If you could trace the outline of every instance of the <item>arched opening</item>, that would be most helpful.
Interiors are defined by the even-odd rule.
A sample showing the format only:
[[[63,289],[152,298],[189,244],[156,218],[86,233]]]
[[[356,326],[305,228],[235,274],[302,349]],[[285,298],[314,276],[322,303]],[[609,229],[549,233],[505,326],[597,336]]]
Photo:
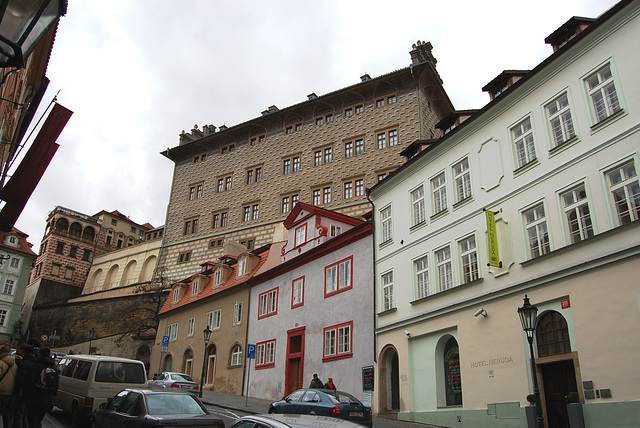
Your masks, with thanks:
[[[101,288],[102,290],[102,284],[100,283],[102,274],[103,273],[102,269],[97,269],[91,276],[88,281],[86,288],[87,288],[88,292],[93,292],[100,291]]]
[[[80,237],[82,233],[82,227],[79,222],[75,222],[71,224],[69,231],[70,235],[78,237]]]
[[[142,345],[137,348],[135,359],[143,362],[145,366],[147,374],[148,375],[149,374],[150,364],[150,350],[149,346],[145,345]]]
[[[438,341],[435,352],[436,370],[437,405],[441,407],[462,405],[462,386],[460,374],[459,345],[454,336],[447,334],[441,337]]]
[[[68,230],[69,224],[66,218],[58,218],[55,224],[55,229],[56,231],[65,232]]]
[[[379,374],[378,378],[380,384],[378,387],[379,392],[380,408],[380,412],[394,412],[400,410],[400,396],[399,361],[396,349],[392,346],[387,346],[382,351],[378,366]]]
[[[559,313],[555,311],[549,311],[540,317],[536,329],[536,338],[538,354],[539,357],[549,356],[571,352],[571,348],[568,328],[567,323],[563,316]]]
[[[242,351],[242,347],[240,344],[236,344],[231,348],[230,361],[230,365],[233,366],[238,366],[242,365],[243,358],[242,357],[243,352]]]
[[[134,275],[136,270],[137,264],[138,263],[134,260],[133,260],[129,262],[125,268],[123,275],[122,281],[122,285],[127,285],[131,284],[135,282],[135,278]]]
[[[568,324],[564,317],[558,311],[547,311],[539,316],[536,328],[536,347],[538,355],[536,361],[536,369],[541,379],[541,390],[543,399],[544,411],[548,426],[559,427],[569,427],[569,423],[566,400],[570,393],[579,393],[578,388],[579,381],[576,375],[574,356],[571,347]]]
[[[155,255],[147,258],[144,262],[140,273],[139,282],[144,282],[152,280],[153,272],[157,262],[157,258]]]
[[[184,354],[182,367],[183,369],[183,373],[188,374],[186,375],[192,376],[193,366],[193,352],[191,349],[187,349]]]
[[[162,366],[162,370],[163,372],[172,371],[172,367],[173,359],[171,354],[167,354],[164,359]]]
[[[117,284],[117,277],[119,269],[119,265],[113,265],[109,270],[105,279],[105,283],[103,289],[107,289],[114,288]]]
[[[91,227],[87,226],[89,227],[85,227],[82,233],[82,238],[88,241],[93,241],[95,238],[95,230]]]
[[[217,351],[215,343],[209,346],[207,354],[206,370],[205,383],[208,385],[213,385],[215,377],[215,367],[216,353]]]

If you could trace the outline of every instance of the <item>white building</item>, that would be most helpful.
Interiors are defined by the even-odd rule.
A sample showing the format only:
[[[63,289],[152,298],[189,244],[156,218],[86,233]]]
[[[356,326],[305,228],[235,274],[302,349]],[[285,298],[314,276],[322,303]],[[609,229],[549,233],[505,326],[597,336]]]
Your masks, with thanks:
[[[526,427],[526,396],[533,392],[529,345],[516,312],[526,294],[539,309],[533,347],[546,427],[568,427],[566,397],[576,391],[587,427],[637,426],[640,409],[640,372],[637,367],[640,345],[637,332],[640,322],[638,275],[640,271],[640,156],[640,56],[634,52],[640,36],[640,1],[622,1],[595,20],[573,18],[546,39],[556,51],[531,72],[505,72],[489,85],[493,101],[371,189],[375,219],[376,325],[376,412],[397,411],[400,419],[460,427]],[[487,219],[485,209],[495,213],[495,221]],[[494,224],[497,238],[491,239]]]

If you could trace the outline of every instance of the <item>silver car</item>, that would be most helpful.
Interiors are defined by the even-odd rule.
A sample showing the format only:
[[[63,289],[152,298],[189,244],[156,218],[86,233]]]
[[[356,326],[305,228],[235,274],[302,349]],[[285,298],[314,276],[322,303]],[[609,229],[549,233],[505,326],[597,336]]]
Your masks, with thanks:
[[[188,375],[183,373],[171,372],[162,372],[162,373],[154,375],[153,379],[148,381],[148,386],[152,388],[175,388],[197,394],[199,391],[199,385]]]
[[[254,415],[242,417],[234,422],[229,428],[253,428],[257,427],[264,428],[315,428],[319,427],[326,428],[362,428],[362,425],[349,421],[326,416],[290,414],[270,414],[266,415]]]

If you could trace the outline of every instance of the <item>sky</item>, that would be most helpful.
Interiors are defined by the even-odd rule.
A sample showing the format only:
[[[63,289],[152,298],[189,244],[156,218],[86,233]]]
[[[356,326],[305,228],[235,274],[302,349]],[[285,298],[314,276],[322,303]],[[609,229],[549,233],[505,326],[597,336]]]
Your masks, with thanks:
[[[534,2],[459,0],[455,2],[426,0],[407,1],[353,0],[128,0],[92,1],[69,0],[67,14],[61,18],[46,75],[51,80],[39,112],[43,112],[57,93],[57,102],[74,112],[58,140],[59,149],[15,225],[28,236],[37,253],[48,215],[57,205],[89,215],[116,209],[139,224],[149,223],[156,227],[164,225],[174,164],[159,153],[178,144],[179,133],[207,124],[233,126],[258,117],[268,106],[275,105],[281,109],[304,101],[312,91],[320,96],[357,83],[365,72],[374,78],[409,66],[411,46],[419,40],[431,43],[444,86],[456,109],[480,108],[489,102],[489,95],[480,89],[505,69],[531,70],[552,53],[552,47],[543,40],[572,16],[597,17],[615,4],[616,0],[538,0]]]

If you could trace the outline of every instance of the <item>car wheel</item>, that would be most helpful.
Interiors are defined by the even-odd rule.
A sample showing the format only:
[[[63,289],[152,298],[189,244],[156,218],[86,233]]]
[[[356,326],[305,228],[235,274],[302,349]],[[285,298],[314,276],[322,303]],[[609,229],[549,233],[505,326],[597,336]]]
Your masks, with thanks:
[[[71,416],[71,427],[74,428],[81,428],[82,426],[82,418],[80,414],[79,407],[76,402],[75,404],[74,402],[72,409]]]

